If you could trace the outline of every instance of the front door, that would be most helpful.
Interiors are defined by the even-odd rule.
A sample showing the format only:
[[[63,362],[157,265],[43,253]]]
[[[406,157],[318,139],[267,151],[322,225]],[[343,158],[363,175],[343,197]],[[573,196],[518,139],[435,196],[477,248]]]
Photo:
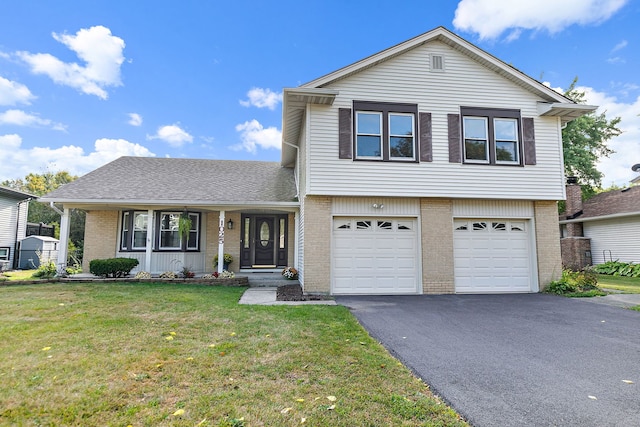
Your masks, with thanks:
[[[241,268],[273,268],[287,266],[287,231],[288,215],[254,214],[242,214],[241,247]]]
[[[274,217],[263,217],[255,217],[255,223],[254,240],[255,244],[254,249],[255,253],[254,262],[254,266],[259,267],[276,267],[274,260]]]

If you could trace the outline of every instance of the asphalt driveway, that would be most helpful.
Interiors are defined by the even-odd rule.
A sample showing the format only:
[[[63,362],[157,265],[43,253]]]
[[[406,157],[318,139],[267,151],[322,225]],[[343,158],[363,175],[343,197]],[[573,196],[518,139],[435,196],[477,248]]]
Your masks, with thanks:
[[[337,302],[350,308],[363,326],[393,354],[427,383],[474,426],[640,426],[640,312],[545,294],[521,294],[513,295],[373,296],[339,296]]]

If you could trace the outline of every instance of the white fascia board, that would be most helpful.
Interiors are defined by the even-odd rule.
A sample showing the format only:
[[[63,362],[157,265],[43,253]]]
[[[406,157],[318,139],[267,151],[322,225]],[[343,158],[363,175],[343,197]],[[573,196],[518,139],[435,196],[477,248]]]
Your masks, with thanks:
[[[594,217],[581,218],[579,217],[569,220],[560,220],[559,223],[560,224],[579,223],[596,221],[603,220],[620,218],[636,216],[640,216],[640,212],[627,212],[623,213],[613,214]]]
[[[582,104],[560,103],[549,103],[539,102],[537,105],[537,109],[540,116],[546,116],[561,117],[563,121],[567,121],[567,122],[582,116],[596,111],[598,107],[596,106]]]
[[[66,199],[58,198],[54,199],[44,198],[39,201],[60,203],[63,204],[73,204],[92,205],[96,206],[105,205],[115,206],[122,205],[127,205],[164,206],[180,206],[203,207],[227,207],[231,206],[244,208],[249,207],[298,207],[300,202],[270,202],[266,201],[248,202],[223,201],[209,202],[205,202],[201,200],[139,200],[101,199],[100,200],[92,199]]]

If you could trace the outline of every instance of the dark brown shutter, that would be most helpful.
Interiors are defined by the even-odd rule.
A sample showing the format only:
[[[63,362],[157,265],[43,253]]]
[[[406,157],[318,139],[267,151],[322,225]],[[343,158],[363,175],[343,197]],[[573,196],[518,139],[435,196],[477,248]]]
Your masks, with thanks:
[[[536,165],[536,151],[535,142],[534,119],[532,118],[522,118],[522,131],[523,137],[524,159],[524,165]]]
[[[447,114],[448,124],[448,132],[449,154],[449,163],[460,163],[462,159],[461,154],[460,124],[460,114]]]
[[[419,148],[420,152],[419,157],[420,161],[427,162],[432,162],[432,118],[431,113],[419,113]]]
[[[353,146],[352,133],[352,118],[351,109],[347,108],[339,108],[339,159],[352,159]]]

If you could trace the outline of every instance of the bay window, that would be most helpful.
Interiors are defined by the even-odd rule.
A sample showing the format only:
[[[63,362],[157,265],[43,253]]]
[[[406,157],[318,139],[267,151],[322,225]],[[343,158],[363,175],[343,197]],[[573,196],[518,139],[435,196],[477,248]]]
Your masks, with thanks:
[[[200,213],[188,212],[188,216],[191,221],[191,225],[187,234],[183,236],[179,230],[180,217],[184,212],[165,212],[157,211],[154,216],[155,226],[153,240],[153,249],[160,251],[199,251],[200,231]],[[122,216],[120,239],[120,247],[122,251],[142,251],[146,250],[147,233],[149,220],[147,211],[123,211]]]

